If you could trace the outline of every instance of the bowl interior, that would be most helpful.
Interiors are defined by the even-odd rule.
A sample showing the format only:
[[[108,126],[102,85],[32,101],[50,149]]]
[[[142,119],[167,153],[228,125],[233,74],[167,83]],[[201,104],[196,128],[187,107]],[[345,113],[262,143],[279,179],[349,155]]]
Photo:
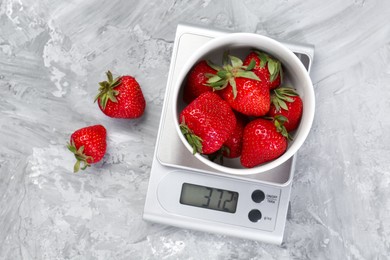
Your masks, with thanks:
[[[310,130],[314,115],[314,93],[311,81],[307,71],[296,55],[280,43],[267,37],[254,34],[242,33],[234,33],[214,39],[204,45],[195,53],[190,57],[182,69],[177,80],[174,85],[173,97],[174,103],[173,110],[177,132],[185,146],[192,152],[192,149],[180,131],[178,119],[180,112],[184,109],[187,104],[183,101],[183,90],[186,80],[186,76],[192,67],[198,62],[202,60],[210,60],[217,64],[221,64],[224,51],[228,51],[231,55],[239,57],[243,60],[250,51],[255,49],[263,51],[271,55],[277,59],[282,63],[284,76],[283,85],[293,87],[299,94],[303,102],[303,113],[301,122],[298,128],[292,135],[294,139],[290,142],[286,152],[281,156],[273,161],[262,164],[253,168],[244,168],[240,163],[239,158],[231,159],[224,158],[224,166],[211,161],[205,156],[196,153],[195,157],[216,170],[232,174],[255,174],[267,171],[281,164],[286,161],[295,154],[306,138]]]

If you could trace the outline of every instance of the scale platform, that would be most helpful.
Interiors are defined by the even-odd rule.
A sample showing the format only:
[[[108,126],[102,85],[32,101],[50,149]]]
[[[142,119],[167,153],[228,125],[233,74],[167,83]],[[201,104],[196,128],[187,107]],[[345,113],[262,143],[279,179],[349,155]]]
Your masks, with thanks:
[[[174,83],[183,65],[196,49],[212,39],[232,32],[204,28],[180,23],[177,28],[161,118],[152,165],[143,216],[145,220],[179,227],[214,233],[277,244],[282,243],[289,202],[295,163],[295,155],[290,159],[280,166],[267,172],[254,175],[233,175],[218,171],[204,164],[193,156],[184,145],[177,134],[174,124],[172,109],[172,95]],[[314,47],[309,45],[296,44],[281,42],[296,54],[309,72],[314,54]]]

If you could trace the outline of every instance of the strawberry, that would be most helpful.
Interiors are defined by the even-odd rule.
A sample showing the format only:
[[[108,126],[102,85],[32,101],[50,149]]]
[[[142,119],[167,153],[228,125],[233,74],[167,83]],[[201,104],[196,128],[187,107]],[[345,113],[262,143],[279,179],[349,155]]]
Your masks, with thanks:
[[[226,88],[220,91],[220,94],[224,100],[226,100],[233,109],[245,115],[250,116],[264,116],[269,111],[270,105],[270,93],[268,88],[263,82],[245,78],[236,78],[235,81],[237,94],[235,98],[234,93],[233,86],[229,84]]]
[[[219,93],[224,100],[226,100],[233,109],[247,116],[263,116],[268,112],[270,105],[270,95],[268,86],[259,79],[252,70],[255,65],[253,60],[248,66],[244,66],[242,61],[238,58],[230,55],[225,55],[223,67],[218,69],[217,75],[213,76],[208,79],[208,85],[219,91]]]
[[[146,106],[144,97],[141,88],[136,79],[130,76],[121,76],[114,79],[112,74],[109,70],[106,74],[108,79],[107,81],[103,81],[99,83],[100,87],[99,92],[95,99],[95,102],[98,101],[99,108],[101,109],[103,113],[110,117],[117,118],[137,118],[143,115]]]
[[[229,158],[236,158],[240,156],[241,155],[242,145],[242,139],[244,128],[247,122],[247,118],[240,114],[236,113],[235,112],[236,118],[236,126],[233,132],[218,151],[207,156],[212,161],[218,161],[222,166],[223,164],[223,159],[224,157]]]
[[[274,90],[271,96],[271,100],[272,102],[270,110],[268,113],[269,116],[274,117],[278,115],[281,115],[287,118],[287,121],[283,125],[289,133],[294,130],[297,129],[301,119],[303,110],[303,104],[302,100],[299,96],[296,91],[291,88],[281,87]]]
[[[189,143],[193,148],[193,153],[211,154],[219,150],[232,133],[236,125],[236,118],[230,106],[219,96],[213,92],[205,92],[198,97],[182,110],[179,117],[180,127],[183,134]]]
[[[190,103],[192,101],[201,94],[208,91],[212,91],[212,88],[206,85],[208,78],[209,77],[217,72],[208,61],[202,60],[193,67],[189,73],[187,77],[186,85],[184,87],[183,99],[186,103]]]
[[[236,126],[233,132],[225,142],[223,146],[222,152],[224,157],[231,158],[236,158],[240,156],[241,156],[242,146],[242,140],[245,124],[246,126],[247,121],[245,117],[239,114],[236,114]]]
[[[261,164],[275,159],[282,155],[286,151],[288,142],[286,137],[282,134],[280,129],[275,126],[275,122],[261,118],[259,118],[252,121],[245,126],[243,137],[242,154],[240,158],[241,163],[244,167],[251,168]]]
[[[274,89],[280,85],[282,80],[283,74],[281,63],[277,60],[273,58],[269,55],[263,52],[257,51],[253,51],[245,58],[243,64],[247,66],[254,61],[255,65],[252,71],[259,77],[261,81],[265,82],[268,86],[270,90]]]
[[[101,125],[93,125],[95,126],[90,126],[77,130],[72,134],[70,138],[70,142],[67,146],[70,151],[74,154],[77,160],[74,166],[74,172],[80,171],[79,170],[82,162],[83,166],[80,169],[84,170],[92,164],[100,161],[103,157],[105,153],[106,149],[106,129]]]

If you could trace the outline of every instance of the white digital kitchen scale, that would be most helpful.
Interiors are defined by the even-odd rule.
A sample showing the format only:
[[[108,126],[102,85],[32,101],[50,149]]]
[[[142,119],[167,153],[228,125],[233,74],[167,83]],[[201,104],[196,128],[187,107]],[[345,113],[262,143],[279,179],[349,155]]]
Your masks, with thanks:
[[[174,83],[182,66],[192,54],[196,50],[211,39],[224,35],[230,32],[220,31],[180,24],[177,28],[161,118],[152,165],[143,216],[145,220],[179,227],[192,229],[277,244],[282,243],[289,202],[295,163],[295,155],[290,159],[280,166],[267,172],[254,175],[238,176],[216,171],[195,158],[186,148],[178,136],[175,128],[172,112],[172,95]],[[295,53],[309,72],[314,53],[314,46],[288,43],[283,43]]]

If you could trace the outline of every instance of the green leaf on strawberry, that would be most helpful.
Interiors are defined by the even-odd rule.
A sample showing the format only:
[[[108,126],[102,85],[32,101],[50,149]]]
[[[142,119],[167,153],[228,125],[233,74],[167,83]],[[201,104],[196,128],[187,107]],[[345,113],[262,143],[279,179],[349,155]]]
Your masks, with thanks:
[[[227,56],[229,57],[232,67],[237,68],[241,67],[243,66],[243,62],[237,57],[230,55]]]
[[[280,111],[281,109],[288,110],[288,108],[286,102],[293,102],[292,96],[298,96],[298,94],[294,89],[287,87],[280,87],[273,90],[273,94],[271,96],[271,101],[275,107],[277,111]]]
[[[251,71],[240,71],[236,73],[236,77],[247,78],[247,79],[251,79],[255,80],[260,81],[257,75]]]
[[[72,139],[70,143],[67,144],[67,146],[68,150],[72,152],[75,156],[76,160],[77,160],[74,166],[74,171],[75,173],[79,171],[81,167],[81,170],[85,170],[86,168],[91,166],[89,162],[87,161],[93,161],[93,157],[92,156],[88,156],[84,154],[84,145],[80,146],[79,149],[77,149],[75,143],[73,139]],[[81,166],[82,163],[82,168]]]
[[[228,72],[224,70],[221,70],[217,72],[218,77],[220,77],[220,79],[226,78],[228,74]]]
[[[229,80],[228,80],[230,85],[231,85],[233,93],[234,98],[236,98],[237,94],[237,89],[236,82],[234,78],[229,78]]]
[[[180,125],[180,129],[182,133],[186,139],[193,149],[193,153],[194,155],[197,153],[202,153],[202,141],[203,141],[199,136],[195,135],[191,129],[186,125],[184,116],[183,118],[182,116],[182,122]]]
[[[277,115],[273,117],[274,124],[278,132],[280,133],[289,140],[292,141],[293,139],[291,135],[288,132],[284,125],[284,124],[288,122],[288,118],[282,115]]]
[[[260,67],[263,68],[264,68],[267,63],[267,59],[268,61],[266,54],[262,52],[256,51],[257,54],[261,62],[260,63]]]
[[[270,59],[268,62],[268,69],[270,73],[271,77],[270,78],[271,83],[273,81],[272,77],[275,76],[275,73],[277,69],[277,62],[273,61],[275,60]]]
[[[208,159],[214,162],[216,162],[223,166],[224,163],[224,155],[227,155],[227,158],[230,154],[230,148],[224,145],[219,150],[213,153],[208,155]]]
[[[208,83],[211,83],[209,84],[214,83],[220,81],[222,78],[220,76],[211,74],[207,74],[204,76],[208,77]]]
[[[252,59],[249,64],[250,65],[246,66],[245,70],[248,71],[254,70],[253,69],[256,65],[256,61]]]
[[[216,64],[209,60],[206,60],[206,64],[209,66],[213,69],[217,71],[222,70],[222,67]]]
[[[273,58],[269,55],[265,53],[259,51],[255,51],[255,52],[258,56],[260,60],[260,67],[263,68],[266,66],[270,74],[270,82],[273,82],[280,74],[281,80],[283,77],[283,73],[282,66],[279,60],[277,60]]]
[[[259,81],[260,81],[259,77],[252,71],[256,64],[255,61],[251,62],[248,66],[244,66],[242,60],[237,57],[228,54],[226,51],[223,55],[223,66],[218,68],[217,74],[209,77],[206,85],[211,87],[217,90],[221,90],[225,88],[230,84],[232,86],[232,90],[235,98],[237,95],[237,90],[236,86],[235,79],[240,77],[243,78],[253,79]]]
[[[286,117],[288,120],[284,125],[288,132],[290,132],[298,128],[302,115],[303,108],[303,104],[302,100],[298,94],[294,89],[286,87],[280,87],[273,90],[271,97],[271,104],[270,109],[267,114],[272,117],[279,116],[281,115]]]
[[[116,96],[120,93],[114,88],[117,87],[120,83],[120,77],[118,77],[114,79],[112,74],[111,71],[107,71],[109,72],[106,72],[107,78],[109,80],[105,81],[99,82],[100,88],[99,87],[99,92],[95,98],[94,102],[96,102],[100,97],[100,104],[103,109],[105,109],[107,104],[108,100],[110,100],[115,103],[119,102],[116,100]]]

